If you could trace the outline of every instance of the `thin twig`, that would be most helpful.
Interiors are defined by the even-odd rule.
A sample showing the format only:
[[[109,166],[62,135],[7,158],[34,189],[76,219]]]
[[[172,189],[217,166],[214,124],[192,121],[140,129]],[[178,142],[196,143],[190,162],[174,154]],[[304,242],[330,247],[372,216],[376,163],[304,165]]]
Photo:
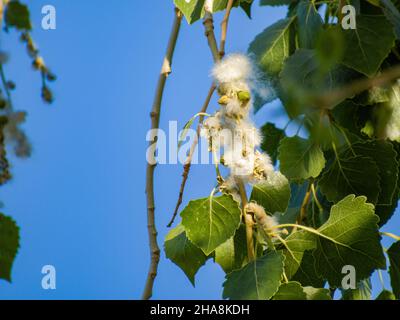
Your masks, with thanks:
[[[221,34],[220,49],[219,51],[214,31],[214,24],[213,17],[211,13],[207,11],[205,16],[203,22],[205,29],[205,34],[207,38],[209,47],[213,57],[215,63],[216,62],[220,61],[225,54],[225,46],[228,26],[229,20],[230,15],[233,4],[233,0],[229,0],[224,18],[221,24],[222,31]],[[203,116],[199,120],[199,124],[197,128],[197,134],[196,138],[193,142],[184,166],[184,170],[182,176],[182,180],[179,195],[175,209],[172,218],[166,227],[171,227],[176,217],[181,204],[183,200],[183,195],[185,187],[191,167],[191,163],[194,152],[197,146],[202,122],[203,122]],[[213,94],[216,88],[215,84],[212,84],[208,94],[205,102],[200,112],[206,112]]]
[[[166,227],[171,227],[174,222],[183,199],[184,190],[189,174],[191,166],[193,156],[197,146],[199,140],[201,127],[202,123],[203,123],[204,117],[200,115],[199,120],[197,128],[196,135],[195,139],[192,144],[188,155],[185,162],[184,169],[182,176],[182,180],[180,188],[179,195],[173,215],[170,221]],[[206,112],[216,88],[214,82],[211,86],[205,101],[201,109],[201,114]]]
[[[219,50],[219,54],[220,58],[223,58],[225,54],[225,47],[227,35],[229,20],[231,12],[234,2],[234,0],[229,0],[227,5],[224,17],[221,23],[221,38]]]
[[[155,223],[155,211],[154,188],[154,176],[155,164],[148,163],[146,173],[146,186],[147,208],[148,231],[151,259],[150,265],[146,282],[142,297],[142,299],[150,299],[152,296],[154,281],[157,275],[157,271],[160,257],[160,250],[157,241],[157,231]],[[177,9],[175,9],[175,17],[166,53],[157,85],[154,102],[150,116],[151,118],[151,129],[156,129],[159,127],[161,104],[164,90],[167,78],[171,71],[172,61],[179,33],[182,19],[182,13]]]
[[[3,66],[4,65],[0,63],[0,76],[3,86],[4,90],[6,94],[8,104],[7,107],[8,111],[12,110],[13,109],[11,95],[8,85],[4,70]]]

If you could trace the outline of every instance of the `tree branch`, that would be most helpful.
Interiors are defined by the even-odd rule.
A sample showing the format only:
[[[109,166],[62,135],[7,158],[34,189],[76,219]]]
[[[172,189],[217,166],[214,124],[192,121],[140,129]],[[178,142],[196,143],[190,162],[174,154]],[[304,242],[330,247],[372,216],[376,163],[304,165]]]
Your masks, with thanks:
[[[180,188],[179,195],[173,215],[170,221],[166,227],[171,227],[174,222],[182,202],[183,198],[184,191],[189,174],[191,166],[192,159],[198,143],[200,135],[201,126],[204,120],[204,116],[199,116],[199,122],[197,128],[196,135],[195,139],[192,144],[188,155],[185,161],[184,170],[182,176],[182,180]],[[211,86],[205,101],[199,113],[204,113],[206,112],[216,88],[214,82]]]
[[[221,25],[221,39],[220,43],[219,54],[220,58],[224,57],[225,53],[225,48],[227,33],[229,20],[234,1],[235,0],[229,0],[227,6],[224,18],[223,19]]]
[[[148,163],[146,173],[146,186],[147,208],[148,233],[151,258],[150,265],[145,286],[142,297],[142,299],[150,299],[152,296],[154,281],[157,275],[158,264],[160,257],[160,250],[157,241],[157,231],[155,223],[155,212],[154,189],[154,176],[155,164]],[[159,129],[160,113],[163,94],[167,78],[171,71],[171,67],[173,56],[179,33],[182,20],[182,13],[177,9],[175,9],[175,17],[166,53],[159,78],[156,91],[152,110],[150,114],[151,120],[151,129]]]
[[[215,63],[219,61],[220,61],[220,56],[216,39],[214,31],[214,23],[212,14],[210,12],[206,11],[203,21],[203,24],[205,28],[205,36],[207,37],[208,43],[210,49]]]

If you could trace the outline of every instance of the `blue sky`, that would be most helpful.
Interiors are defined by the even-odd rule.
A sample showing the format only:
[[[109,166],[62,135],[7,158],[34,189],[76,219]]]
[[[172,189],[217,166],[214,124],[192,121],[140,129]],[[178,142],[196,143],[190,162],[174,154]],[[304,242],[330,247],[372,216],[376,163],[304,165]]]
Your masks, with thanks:
[[[15,32],[2,36],[1,49],[9,52],[11,58],[5,69],[8,76],[18,84],[13,96],[15,108],[28,111],[29,115],[24,127],[33,145],[34,151],[32,157],[26,160],[12,159],[14,179],[0,190],[0,199],[4,204],[3,212],[13,217],[21,228],[21,246],[13,270],[13,284],[0,281],[0,299],[140,299],[149,262],[146,227],[146,208],[144,195],[146,136],[154,90],[172,21],[172,1],[161,0],[145,1],[120,0],[115,2],[92,0],[49,1],[31,0],[29,4],[34,25],[33,35],[47,63],[59,77],[52,87],[57,98],[53,105],[44,105],[40,100],[40,76],[31,70],[30,62]],[[173,67],[174,71],[167,84],[160,127],[168,128],[168,120],[177,120],[180,128],[200,109],[210,84],[209,72],[212,62],[201,22],[190,26],[184,22],[178,44]],[[209,262],[199,271],[194,289],[179,268],[162,255],[159,272],[155,287],[154,298],[165,299],[220,299],[224,275],[220,267]],[[257,8],[251,22],[241,10],[233,10],[227,45],[227,52],[244,52],[252,39],[267,26],[285,15],[285,8]],[[182,170],[180,165],[162,165],[156,169],[156,210],[160,244],[167,231],[166,226],[176,202]],[[214,184],[214,167],[195,165],[191,173],[186,190],[184,204],[190,199],[208,195]],[[41,30],[41,7],[48,4],[55,5],[57,12],[57,29],[49,31]],[[54,265],[57,271],[57,289],[46,291],[41,288],[41,267],[48,264]],[[285,120],[277,116],[278,105],[275,103],[264,108],[255,119],[259,126],[272,117],[281,125]],[[396,231],[399,221],[397,217],[386,229]],[[217,14],[217,24],[221,19],[221,14]],[[380,285],[373,281],[379,292]]]

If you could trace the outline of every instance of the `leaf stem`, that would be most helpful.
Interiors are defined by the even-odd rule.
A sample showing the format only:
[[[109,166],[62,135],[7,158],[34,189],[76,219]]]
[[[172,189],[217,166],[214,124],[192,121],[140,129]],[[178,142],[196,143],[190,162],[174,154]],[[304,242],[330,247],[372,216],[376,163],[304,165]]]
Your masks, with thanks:
[[[309,227],[303,226],[305,225],[291,224],[280,224],[282,225],[273,226],[272,229],[280,229],[288,227],[297,228],[302,229],[309,232],[310,233],[317,235],[330,241],[336,242],[331,238],[319,232],[319,231]]]
[[[354,96],[360,93],[373,87],[378,87],[383,86],[392,81],[400,78],[400,65],[397,65],[384,71],[379,75],[373,78],[363,78],[355,81],[344,87],[333,90],[328,93],[324,93],[321,95],[316,97],[313,102],[316,106],[323,107],[327,109],[333,109],[337,104],[346,99]]]
[[[397,241],[400,241],[400,237],[392,233],[386,232],[380,232],[381,235],[384,235],[393,239]]]

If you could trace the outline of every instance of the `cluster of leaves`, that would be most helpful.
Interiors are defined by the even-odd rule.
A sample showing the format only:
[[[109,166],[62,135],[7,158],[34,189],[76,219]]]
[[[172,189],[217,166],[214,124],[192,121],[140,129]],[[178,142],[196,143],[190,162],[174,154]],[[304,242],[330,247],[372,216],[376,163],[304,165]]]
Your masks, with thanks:
[[[189,24],[191,24],[204,17],[205,13],[205,7],[207,0],[189,0],[191,1],[183,0],[174,0],[175,5],[183,14],[187,20]],[[233,4],[234,7],[241,7],[246,13],[251,18],[251,7],[254,0],[235,0]],[[213,0],[212,3],[212,7],[209,13],[213,13],[225,10],[227,6],[229,0]]]
[[[11,93],[16,87],[15,83],[7,79],[4,68],[8,58],[6,52],[0,52],[0,73],[2,85],[0,89],[0,185],[7,183],[12,177],[10,171],[9,161],[7,157],[7,150],[9,146],[13,148],[14,154],[18,157],[29,157],[31,152],[31,147],[26,135],[20,127],[21,124],[25,122],[26,112],[22,111],[15,111],[13,106]],[[26,45],[27,51],[32,60],[33,67],[41,73],[42,81],[42,97],[45,102],[50,103],[53,101],[53,95],[47,84],[48,81],[54,81],[55,77],[45,64],[30,34],[32,27],[29,10],[26,5],[17,0],[11,0],[1,5],[1,12],[0,23],[4,21],[4,30],[8,32],[13,29],[20,33],[21,41]],[[0,212],[0,278],[11,282],[11,271],[13,262],[17,254],[19,247],[19,228],[11,217],[5,215]]]
[[[396,209],[400,195],[400,139],[387,133],[389,119],[394,109],[400,107],[400,83],[390,80],[382,87],[374,87],[337,99],[326,99],[330,94],[361,80],[371,79],[400,64],[400,3],[396,1],[345,1],[356,8],[356,29],[344,29],[337,23],[340,10],[338,1],[323,2],[308,0],[261,0],[261,5],[288,5],[288,16],[268,27],[250,44],[249,53],[254,56],[290,118],[306,130],[302,136],[287,137],[285,131],[268,122],[262,129],[264,136],[263,149],[269,153],[280,171],[270,177],[262,184],[253,186],[250,201],[255,201],[280,222],[276,232],[286,230],[273,238],[273,246],[263,244],[259,228],[255,229],[254,243],[257,257],[253,262],[247,259],[246,232],[239,204],[226,194],[191,201],[181,213],[182,222],[169,233],[165,241],[165,255],[181,268],[194,285],[197,270],[209,259],[213,259],[226,273],[222,297],[232,299],[295,299],[300,300],[331,299],[330,291],[341,287],[343,266],[355,266],[358,286],[356,290],[342,290],[342,299],[371,299],[371,276],[374,271],[389,269],[392,291],[384,290],[378,299],[400,299],[400,242],[396,242],[386,251],[388,262],[382,246],[380,228],[389,221]],[[204,1],[174,1],[191,23],[201,18]],[[214,1],[215,11],[222,9],[227,1]],[[236,5],[251,4],[251,1],[236,1]],[[257,110],[266,102],[258,101]],[[400,117],[394,124],[400,126]]]

